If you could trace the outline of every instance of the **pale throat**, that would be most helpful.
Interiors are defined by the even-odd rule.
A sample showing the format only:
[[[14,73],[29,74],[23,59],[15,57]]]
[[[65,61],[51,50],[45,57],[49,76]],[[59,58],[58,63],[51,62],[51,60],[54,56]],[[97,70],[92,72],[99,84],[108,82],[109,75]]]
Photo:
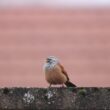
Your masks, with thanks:
[[[57,61],[55,62],[47,63],[45,64],[45,68],[46,70],[50,70],[54,69],[54,68],[57,64],[58,62]]]

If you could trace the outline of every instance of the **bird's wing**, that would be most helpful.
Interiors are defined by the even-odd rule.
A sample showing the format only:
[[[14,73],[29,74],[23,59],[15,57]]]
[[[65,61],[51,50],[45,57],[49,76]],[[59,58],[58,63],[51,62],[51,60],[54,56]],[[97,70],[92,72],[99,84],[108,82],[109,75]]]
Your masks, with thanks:
[[[63,66],[59,63],[58,64],[61,68],[62,73],[67,77],[67,80],[69,80],[69,78],[67,72],[65,71]]]

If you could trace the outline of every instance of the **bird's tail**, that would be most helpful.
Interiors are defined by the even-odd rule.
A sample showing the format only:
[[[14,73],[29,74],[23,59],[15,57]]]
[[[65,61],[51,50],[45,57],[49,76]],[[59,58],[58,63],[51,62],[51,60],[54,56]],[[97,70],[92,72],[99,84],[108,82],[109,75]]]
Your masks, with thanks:
[[[78,87],[76,85],[69,81],[66,81],[65,85],[68,87]]]

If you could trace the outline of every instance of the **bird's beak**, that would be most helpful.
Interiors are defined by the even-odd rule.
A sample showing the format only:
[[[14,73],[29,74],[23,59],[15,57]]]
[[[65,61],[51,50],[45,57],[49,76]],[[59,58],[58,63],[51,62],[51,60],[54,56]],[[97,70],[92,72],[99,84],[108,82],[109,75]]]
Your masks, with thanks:
[[[50,61],[50,59],[47,59],[46,62],[49,63]]]

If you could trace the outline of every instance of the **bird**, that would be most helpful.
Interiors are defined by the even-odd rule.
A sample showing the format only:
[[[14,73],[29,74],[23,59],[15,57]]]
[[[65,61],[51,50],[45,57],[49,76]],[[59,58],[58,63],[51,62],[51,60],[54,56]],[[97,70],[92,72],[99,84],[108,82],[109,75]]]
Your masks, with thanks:
[[[62,85],[63,88],[65,84],[67,88],[68,87],[76,87],[76,85],[71,82],[67,73],[57,57],[53,56],[48,56],[50,57],[47,57],[43,67],[45,75],[45,78],[48,83],[49,83],[49,87],[51,87],[53,85]]]

